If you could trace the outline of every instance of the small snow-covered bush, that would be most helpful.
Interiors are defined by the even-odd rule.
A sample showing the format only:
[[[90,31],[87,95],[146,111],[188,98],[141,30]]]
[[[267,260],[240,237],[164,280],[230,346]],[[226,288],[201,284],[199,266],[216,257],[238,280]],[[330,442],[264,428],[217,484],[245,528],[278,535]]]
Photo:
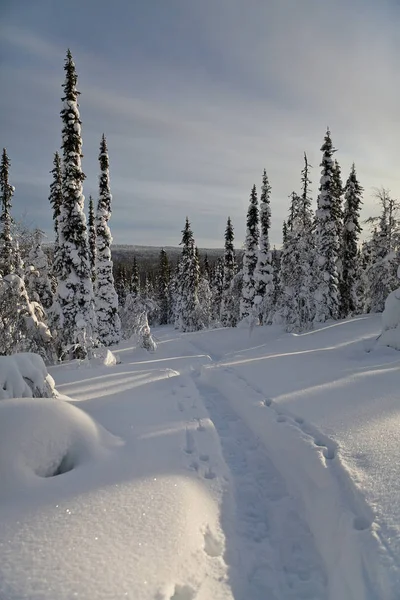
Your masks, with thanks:
[[[145,313],[140,329],[139,327],[138,336],[139,345],[143,348],[149,351],[153,352],[157,349],[157,345],[153,338],[151,334],[150,328],[147,321],[147,316]]]
[[[107,348],[103,347],[99,347],[93,351],[93,356],[88,362],[89,365],[96,366],[103,366],[110,367],[120,363],[121,362],[118,356],[116,355]]]
[[[51,398],[57,396],[57,392],[55,388],[55,383],[52,377],[48,374],[47,369],[42,358],[38,355],[33,353],[21,353],[10,356],[0,356],[0,400],[15,398],[40,398],[38,397]]]
[[[126,298],[124,306],[120,308],[120,315],[123,335],[124,339],[129,339],[135,337],[139,346],[151,351],[155,351],[157,346],[151,335],[150,327],[148,323],[147,310],[145,305],[140,297],[128,294]]]

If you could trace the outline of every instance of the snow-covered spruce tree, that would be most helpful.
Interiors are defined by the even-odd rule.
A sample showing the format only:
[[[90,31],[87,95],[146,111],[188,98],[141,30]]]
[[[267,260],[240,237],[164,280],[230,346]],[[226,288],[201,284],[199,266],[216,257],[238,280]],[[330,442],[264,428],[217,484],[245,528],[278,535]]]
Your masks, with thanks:
[[[141,287],[140,282],[140,278],[139,269],[136,257],[134,256],[133,260],[132,269],[132,274],[130,284],[130,293],[131,293],[133,297],[137,297],[140,293]]]
[[[365,246],[365,242],[357,249],[356,265],[355,280],[355,284],[354,288],[356,297],[355,303],[356,307],[356,313],[354,314],[361,315],[364,311],[367,312],[364,307],[366,298],[366,272],[368,257],[364,253]]]
[[[214,264],[213,271],[212,269],[211,287],[210,285],[212,296],[212,319],[215,324],[220,323],[223,294],[224,272],[224,262],[222,257],[219,257]]]
[[[25,274],[25,263],[22,257],[19,241],[18,239],[13,239],[13,247],[14,259],[13,258],[14,265],[14,272],[20,277],[24,280]]]
[[[272,307],[272,280],[273,278],[269,237],[269,232],[271,225],[271,218],[270,197],[271,189],[265,168],[264,168],[260,199],[260,236],[258,258],[254,274],[255,282],[255,293],[254,304],[261,324],[267,323]]]
[[[88,237],[89,259],[91,274],[91,278],[94,285],[96,278],[96,224],[95,215],[94,204],[92,196],[89,196],[88,217]]]
[[[160,325],[166,325],[169,321],[169,314],[170,310],[169,301],[170,301],[169,294],[170,270],[168,256],[165,250],[161,248],[159,260],[159,265],[157,277],[157,297],[159,308],[159,321]]]
[[[63,166],[62,175],[62,191],[63,195],[58,224],[60,257],[60,270],[57,274],[57,288],[56,301],[60,318],[60,328],[62,332],[60,339],[61,358],[85,358],[95,343],[95,333],[96,323],[92,282],[90,272],[86,220],[84,212],[84,200],[82,184],[85,177],[81,165],[82,149],[81,124],[78,106],[77,76],[72,56],[68,49],[65,65],[66,77],[63,85],[64,93],[61,115],[63,124],[62,135]]]
[[[382,312],[386,298],[391,291],[388,269],[386,236],[381,234],[381,231],[375,227],[371,240],[369,242],[369,258],[365,273],[365,289],[364,312]]]
[[[288,227],[286,221],[283,221],[282,230],[282,243],[284,244],[286,240],[288,229]]]
[[[181,263],[183,259],[179,258],[173,274],[171,278],[170,287],[170,323],[172,323],[175,329],[179,329],[180,324],[181,298]]]
[[[47,364],[53,364],[56,359],[52,337],[46,323],[43,308],[39,303],[29,300],[23,279],[14,273],[4,276],[0,276],[0,354],[9,355],[19,352],[34,352],[40,355]]]
[[[51,272],[52,271],[53,280],[56,280],[57,276],[61,269],[61,260],[59,244],[59,220],[62,202],[63,201],[62,192],[62,169],[60,156],[58,152],[55,152],[53,162],[53,168],[51,172],[53,178],[50,187],[49,201],[53,211],[53,224],[55,236],[54,249],[54,255]]]
[[[344,212],[343,211],[343,199],[344,189],[341,174],[341,168],[337,160],[335,158],[333,165],[333,184],[334,206],[334,212],[336,227],[336,231],[340,245],[342,240]]]
[[[308,196],[308,191],[310,183],[308,162],[305,155],[305,166],[302,172],[302,184],[303,188],[301,196],[293,193],[291,197],[288,225],[281,254],[280,269],[280,279],[279,286],[281,290],[279,302],[279,321],[283,322],[287,331],[303,331],[308,329],[312,326],[313,310],[313,260],[314,250],[312,240],[312,224],[311,201]]]
[[[15,255],[11,230],[12,230],[11,205],[14,188],[9,182],[9,177],[10,161],[7,154],[6,148],[3,149],[0,166],[0,200],[1,204],[0,209],[0,274],[4,275],[8,275],[15,272]]]
[[[202,326],[198,318],[198,312],[199,308],[198,303],[199,265],[195,250],[195,243],[189,220],[187,217],[185,227],[182,232],[182,252],[180,266],[181,271],[180,292],[181,299],[180,303],[179,330],[186,332],[199,330]]]
[[[210,327],[213,320],[212,305],[212,294],[209,281],[207,275],[199,275],[198,296],[198,321],[200,325],[199,329],[203,328],[206,329]]]
[[[43,231],[36,229],[33,236],[33,242],[31,250],[28,255],[27,266],[25,270],[25,282],[28,294],[30,299],[40,303],[47,312],[53,304],[53,294],[52,290],[47,257],[42,248]]]
[[[354,162],[345,186],[344,223],[341,253],[342,253],[341,262],[340,295],[340,316],[344,318],[358,312],[359,306],[359,302],[357,293],[358,277],[358,239],[362,229],[359,222],[363,189],[359,183],[357,177]]]
[[[223,283],[221,307],[221,322],[224,327],[235,327],[237,322],[233,304],[234,300],[231,287],[236,271],[236,258],[234,246],[234,231],[230,216],[228,217],[225,233],[225,240],[223,264]]]
[[[211,269],[209,261],[208,256],[206,253],[205,255],[202,267],[202,275],[203,275],[207,278],[210,283],[211,281]]]
[[[290,196],[289,215],[283,241],[281,253],[279,277],[279,286],[281,290],[276,321],[283,323],[288,331],[296,330],[298,327],[298,314],[297,305],[298,299],[296,293],[296,284],[301,276],[301,269],[297,245],[297,218],[300,202],[300,198],[294,191]]]
[[[125,302],[126,296],[129,291],[127,272],[126,268],[124,264],[118,264],[116,268],[115,279],[115,287],[118,297],[118,305],[123,306]]]
[[[339,315],[338,278],[338,271],[337,266],[338,262],[339,246],[337,234],[337,209],[335,193],[333,154],[336,150],[333,148],[330,132],[328,128],[321,150],[323,154],[321,165],[322,169],[316,215],[316,261],[315,322],[324,322],[329,319],[337,319]]]
[[[298,209],[292,231],[292,242],[295,246],[295,253],[298,257],[298,265],[296,269],[296,275],[294,279],[294,288],[297,299],[296,308],[297,313],[294,317],[293,321],[297,330],[302,331],[309,329],[311,327],[314,316],[314,277],[315,250],[313,230],[314,226],[314,220],[311,205],[310,189],[311,181],[309,176],[310,168],[306,153],[304,153],[304,167],[301,173],[302,192],[298,199]]]
[[[269,322],[274,322],[274,317],[278,309],[282,292],[280,285],[280,279],[281,257],[281,252],[274,247],[272,250],[272,258],[273,280],[272,303],[271,316]]]
[[[389,293],[398,287],[397,272],[400,233],[398,214],[400,210],[400,203],[391,197],[389,190],[383,188],[376,191],[375,195],[381,206],[381,213],[379,217],[370,217],[366,222],[375,226],[372,238],[369,243],[369,261],[366,272],[366,286],[365,290],[366,298],[366,308],[373,312],[381,312],[384,307],[384,302]]]
[[[244,253],[243,262],[243,274],[242,295],[240,311],[240,320],[254,319],[254,315],[253,304],[255,296],[255,282],[254,273],[257,263],[258,255],[259,233],[259,213],[256,186],[254,185],[251,191],[249,206],[247,214],[247,226]]]
[[[145,273],[145,277],[144,284],[140,293],[140,297],[144,306],[145,306],[149,324],[153,325],[159,322],[159,307],[152,279],[149,273]]]
[[[100,343],[107,346],[119,343],[121,325],[118,313],[118,298],[114,287],[113,266],[111,255],[111,249],[112,237],[108,223],[111,216],[111,207],[112,197],[110,189],[109,166],[109,158],[105,135],[103,134],[101,139],[99,159],[100,166],[99,187],[99,196],[95,221],[95,241],[96,245],[95,256],[95,299],[97,322],[97,332]]]

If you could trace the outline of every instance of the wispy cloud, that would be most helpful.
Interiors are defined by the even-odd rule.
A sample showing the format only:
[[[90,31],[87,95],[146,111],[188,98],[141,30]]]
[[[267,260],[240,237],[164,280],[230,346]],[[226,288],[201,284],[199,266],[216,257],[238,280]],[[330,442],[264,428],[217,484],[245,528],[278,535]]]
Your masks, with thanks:
[[[4,54],[0,103],[2,140],[9,146],[15,180],[22,182],[14,203],[39,208],[42,219],[47,198],[52,153],[60,143],[59,102],[65,46],[71,46],[78,68],[84,139],[86,194],[96,194],[98,145],[102,131],[108,136],[114,199],[113,234],[117,243],[177,244],[186,214],[190,216],[199,245],[221,246],[227,214],[234,219],[238,245],[242,242],[249,191],[253,183],[259,184],[263,167],[267,167],[272,186],[273,243],[280,244],[281,224],[287,212],[287,195],[299,186],[303,150],[308,152],[313,168],[314,197],[318,186],[321,142],[327,125],[331,127],[344,177],[354,160],[365,191],[365,216],[372,211],[371,188],[382,184],[399,194],[397,141],[399,132],[397,99],[400,91],[400,74],[397,69],[399,12],[394,2],[298,0],[205,0],[199,4],[173,0],[168,5],[152,0],[144,6],[120,0],[111,14],[103,0],[96,3],[96,16],[83,4],[76,28],[71,28],[76,0],[57,13],[46,0],[39,1],[34,12],[10,11],[0,33]],[[31,181],[36,192],[30,197],[27,182]],[[51,231],[50,212],[45,225]]]

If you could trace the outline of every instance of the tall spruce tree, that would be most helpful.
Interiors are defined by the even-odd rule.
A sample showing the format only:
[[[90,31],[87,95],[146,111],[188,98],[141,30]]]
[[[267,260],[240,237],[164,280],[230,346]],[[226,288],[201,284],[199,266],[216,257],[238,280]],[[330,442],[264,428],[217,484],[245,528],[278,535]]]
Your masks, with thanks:
[[[170,313],[169,322],[173,324],[175,329],[179,329],[180,325],[181,299],[181,265],[182,259],[179,257],[175,268],[170,281]]]
[[[118,303],[119,307],[124,306],[126,297],[129,292],[127,273],[125,264],[119,263],[116,269],[115,280],[115,287],[118,297]]]
[[[139,268],[136,257],[135,255],[133,259],[132,270],[132,274],[130,284],[130,292],[134,298],[138,297],[140,294],[141,289]]]
[[[357,312],[359,302],[357,293],[358,277],[358,263],[357,259],[358,251],[358,239],[362,229],[359,222],[363,189],[359,183],[357,177],[354,162],[345,186],[344,224],[342,246],[342,274],[340,282],[340,316],[344,318]]]
[[[201,328],[201,323],[198,316],[199,310],[198,294],[199,274],[199,263],[196,255],[194,238],[188,217],[186,220],[185,226],[182,232],[182,252],[180,264],[180,306],[179,327],[183,332],[195,331]]]
[[[271,189],[265,168],[264,168],[260,199],[260,237],[258,257],[254,275],[255,279],[255,296],[254,301],[261,324],[266,323],[272,308],[272,281],[273,277],[272,264],[272,258],[270,249],[269,232],[271,225],[271,218],[270,197]]]
[[[280,260],[279,283],[279,287],[281,291],[278,308],[279,322],[283,323],[288,331],[299,329],[298,322],[298,301],[296,285],[301,276],[301,268],[297,246],[298,238],[297,226],[300,202],[300,198],[294,191],[290,195],[289,214],[287,222],[286,230],[284,234]]]
[[[204,258],[202,272],[203,270],[203,275],[207,278],[210,283],[211,279],[211,269],[207,253],[206,253]]]
[[[103,134],[101,140],[99,158],[100,167],[99,188],[99,196],[95,223],[96,227],[95,236],[96,245],[95,262],[96,280],[95,278],[97,326],[99,341],[106,346],[119,343],[121,326],[118,310],[118,298],[114,287],[113,264],[111,257],[111,249],[112,237],[108,223],[111,216],[111,207],[112,197],[110,189],[109,162],[108,150],[105,135]]]
[[[94,204],[92,196],[89,196],[88,219],[88,236],[89,258],[91,273],[91,277],[93,284],[96,279],[96,224],[95,215]]]
[[[311,184],[310,173],[310,168],[313,167],[309,164],[307,155],[304,151],[304,166],[301,172],[301,176],[302,192],[300,197],[299,208],[299,218],[302,224],[304,229],[311,230],[313,225],[312,203],[310,195],[310,188]]]
[[[223,296],[224,268],[224,264],[223,257],[219,257],[214,264],[212,272],[211,284],[212,300],[212,318],[215,323],[219,322],[221,318],[221,312]]]
[[[240,310],[240,316],[241,320],[254,316],[253,304],[255,296],[255,283],[254,272],[257,264],[259,239],[259,213],[256,186],[254,185],[251,191],[249,206],[247,214],[247,225],[244,254],[243,259],[243,275],[242,294]]]
[[[170,280],[170,269],[168,257],[166,252],[163,248],[160,252],[158,273],[157,276],[157,298],[159,309],[159,321],[162,326],[169,322],[170,304],[169,286]]]
[[[63,198],[62,193],[62,172],[61,159],[57,150],[54,155],[53,164],[53,168],[50,173],[52,174],[53,178],[50,187],[49,201],[53,211],[53,224],[55,236],[54,251],[54,256],[52,268],[52,276],[56,278],[61,266],[60,261],[61,262],[59,244],[59,220]]]
[[[0,166],[0,197],[1,209],[0,218],[0,274],[4,276],[15,272],[15,255],[11,230],[12,229],[11,206],[14,188],[9,182],[9,175],[10,161],[7,154],[6,148],[3,148],[2,156]]]
[[[234,231],[230,216],[228,217],[225,233],[225,244],[223,268],[223,283],[221,307],[221,322],[224,327],[232,327],[236,325],[236,317],[233,305],[232,284],[236,271],[236,259],[234,245]]]
[[[344,215],[343,208],[343,199],[344,189],[341,174],[341,168],[336,158],[333,163],[333,194],[334,198],[333,211],[335,217],[336,229],[337,237],[338,235],[339,245],[341,244],[343,229],[343,219]]]
[[[333,155],[335,150],[332,144],[331,135],[328,128],[321,150],[323,154],[321,164],[322,168],[318,200],[318,207],[316,213],[316,255],[317,263],[316,267],[315,322],[323,322],[329,319],[337,319],[339,315],[338,278],[338,271],[337,267],[339,254],[339,243],[337,233],[338,229],[337,220],[337,201],[335,188]]]
[[[78,105],[77,75],[71,53],[68,49],[65,65],[66,78],[63,85],[64,93],[61,115],[63,124],[62,135],[63,166],[62,171],[62,201],[59,218],[60,272],[56,274],[58,279],[57,292],[57,301],[61,318],[60,327],[62,331],[61,352],[63,357],[86,357],[95,343],[95,330],[96,324],[92,283],[90,273],[86,220],[84,212],[84,199],[82,183],[85,178],[81,165],[82,151],[81,123]]]
[[[309,175],[310,166],[308,162],[306,154],[304,154],[304,167],[301,173],[302,192],[300,196],[293,191],[291,198],[287,230],[284,235],[284,241],[281,255],[280,278],[279,287],[281,291],[279,303],[279,316],[288,331],[302,331],[312,327],[313,311],[313,261],[314,257],[313,232],[313,223],[309,190],[311,182]]]

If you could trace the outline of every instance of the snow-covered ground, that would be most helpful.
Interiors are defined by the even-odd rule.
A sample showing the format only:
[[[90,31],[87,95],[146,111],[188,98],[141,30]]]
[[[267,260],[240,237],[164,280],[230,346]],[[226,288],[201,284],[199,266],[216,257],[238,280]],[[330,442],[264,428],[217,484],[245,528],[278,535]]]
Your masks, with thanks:
[[[400,597],[400,397],[399,393],[400,353],[371,343],[381,330],[380,316],[374,315],[326,325],[303,335],[287,334],[275,327],[215,330],[184,335],[165,327],[154,332],[160,342],[154,355],[126,343],[115,350],[121,363],[64,364],[51,369],[60,398],[9,400],[0,401],[0,599],[5,600],[129,599],[136,600],[296,600],[394,600]]]

